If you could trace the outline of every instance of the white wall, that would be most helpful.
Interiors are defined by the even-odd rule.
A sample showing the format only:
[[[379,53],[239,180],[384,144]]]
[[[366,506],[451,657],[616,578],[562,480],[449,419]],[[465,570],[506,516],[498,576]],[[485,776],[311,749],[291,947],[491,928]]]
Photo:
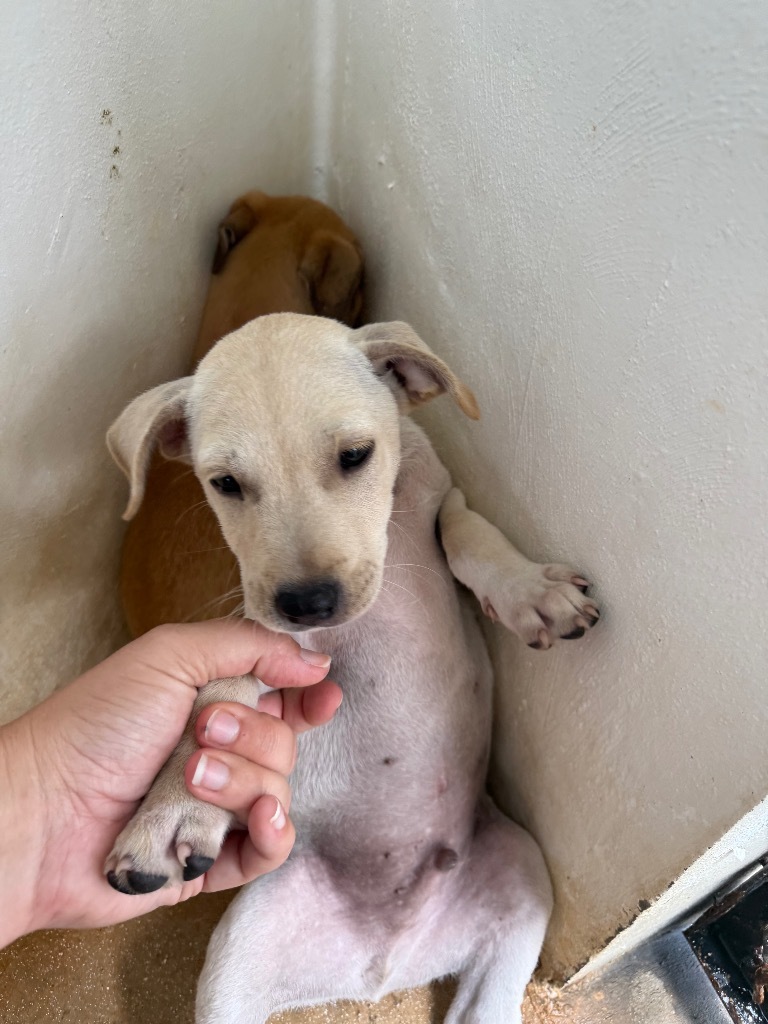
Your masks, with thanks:
[[[685,3],[534,0],[426,4],[408,0],[367,5],[340,0],[336,13],[337,70],[328,194],[360,233],[367,248],[375,318],[408,318],[476,389],[485,418],[473,427],[446,403],[429,417],[447,461],[475,505],[537,559],[568,559],[595,579],[606,619],[584,642],[540,655],[495,631],[493,645],[500,682],[496,753],[497,793],[542,841],[557,887],[557,907],[547,950],[550,969],[567,972],[584,961],[767,792],[766,730],[768,497],[767,313],[768,193],[765,6],[760,0]]]
[[[121,633],[115,586],[123,484],[103,449],[103,430],[128,397],[182,369],[202,302],[215,222],[232,197],[247,187],[327,192],[367,243],[374,316],[408,318],[475,388],[486,415],[476,426],[441,406],[428,417],[443,453],[474,504],[537,558],[568,558],[595,579],[607,617],[590,639],[544,656],[492,633],[500,683],[496,768],[500,799],[539,835],[555,878],[558,907],[548,947],[548,966],[567,972],[597,949],[766,793],[765,724],[767,535],[766,264],[768,217],[764,8],[761,0],[666,5],[648,0],[394,3],[158,3],[64,6],[51,1],[7,13],[0,64],[2,255],[0,322],[1,633],[2,712],[9,717],[111,647]]]
[[[306,191],[312,188],[314,139],[310,83],[312,26],[297,2],[158,2],[71,5],[48,2],[14,5],[4,12],[0,59],[0,200],[2,235],[0,278],[0,519],[0,716],[11,717],[111,648],[122,632],[115,585],[124,483],[109,462],[103,438],[109,422],[135,393],[183,370],[202,306],[218,219],[236,195],[247,188]]]

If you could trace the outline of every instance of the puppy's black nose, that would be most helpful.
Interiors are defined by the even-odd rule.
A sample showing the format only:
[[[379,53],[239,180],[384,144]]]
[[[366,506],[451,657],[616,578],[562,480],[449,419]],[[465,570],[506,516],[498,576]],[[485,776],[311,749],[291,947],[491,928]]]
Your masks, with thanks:
[[[282,588],[276,593],[275,604],[280,614],[293,623],[304,625],[316,625],[333,617],[339,606],[341,593],[339,585],[334,582],[321,582]]]

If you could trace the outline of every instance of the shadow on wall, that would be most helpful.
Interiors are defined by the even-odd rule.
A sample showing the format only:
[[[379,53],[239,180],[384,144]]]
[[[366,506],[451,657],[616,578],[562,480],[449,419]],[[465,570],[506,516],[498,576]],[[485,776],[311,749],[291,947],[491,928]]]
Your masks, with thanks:
[[[104,511],[113,505],[109,489],[103,482],[75,507],[47,515],[36,513],[33,518],[4,514],[8,540],[13,544],[11,559],[5,560],[0,632],[2,693],[0,704],[0,720],[11,720],[48,695],[52,689],[108,655],[118,645],[128,639],[113,584],[118,565],[115,551],[105,550],[104,533],[113,530]]]
[[[125,637],[116,589],[121,492],[119,474],[111,471],[103,437],[113,407],[118,407],[126,374],[106,365],[102,329],[81,332],[76,346],[57,352],[44,366],[21,362],[27,324],[21,323],[3,354],[7,365],[20,365],[6,404],[5,453],[0,458],[5,486],[0,511],[4,527],[0,548],[3,582],[0,610],[0,719],[15,717],[83,668],[105,656]]]

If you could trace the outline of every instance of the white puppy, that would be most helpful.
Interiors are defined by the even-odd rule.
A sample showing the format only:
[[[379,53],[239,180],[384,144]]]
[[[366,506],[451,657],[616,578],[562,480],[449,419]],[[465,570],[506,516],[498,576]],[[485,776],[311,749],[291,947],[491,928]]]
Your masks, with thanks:
[[[345,692],[343,704],[331,724],[300,737],[298,764],[292,778],[296,848],[284,867],[244,888],[222,920],[212,939],[198,994],[198,1024],[262,1024],[277,1009],[347,998],[377,1000],[387,993],[455,973],[460,983],[447,1024],[514,1024],[539,954],[551,908],[551,890],[543,858],[532,837],[501,814],[484,794],[491,723],[492,670],[473,611],[457,591],[453,576],[476,594],[485,613],[538,649],[581,634],[599,618],[584,581],[565,565],[535,565],[514,549],[496,528],[469,510],[421,429],[401,415],[446,390],[470,418],[479,415],[473,395],[404,323],[375,324],[354,331],[332,320],[278,313],[253,321],[218,343],[191,377],[156,388],[133,401],[109,431],[109,447],[131,483],[128,517],[139,507],[152,449],[191,462],[240,565],[246,615],[333,656],[332,675]],[[228,814],[189,796],[181,772],[195,741],[188,734],[116,844],[106,866],[113,885],[127,892],[146,891],[201,874],[212,862],[231,823]],[[249,678],[213,682],[200,693],[196,709],[221,698],[256,705],[260,686]]]

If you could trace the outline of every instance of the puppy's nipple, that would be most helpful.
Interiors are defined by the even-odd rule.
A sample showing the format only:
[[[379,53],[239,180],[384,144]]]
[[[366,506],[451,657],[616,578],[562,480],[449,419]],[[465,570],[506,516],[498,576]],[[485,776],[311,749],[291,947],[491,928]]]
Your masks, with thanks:
[[[452,870],[457,866],[459,858],[457,852],[451,848],[443,847],[436,852],[435,859],[435,867],[437,871],[444,872]]]

